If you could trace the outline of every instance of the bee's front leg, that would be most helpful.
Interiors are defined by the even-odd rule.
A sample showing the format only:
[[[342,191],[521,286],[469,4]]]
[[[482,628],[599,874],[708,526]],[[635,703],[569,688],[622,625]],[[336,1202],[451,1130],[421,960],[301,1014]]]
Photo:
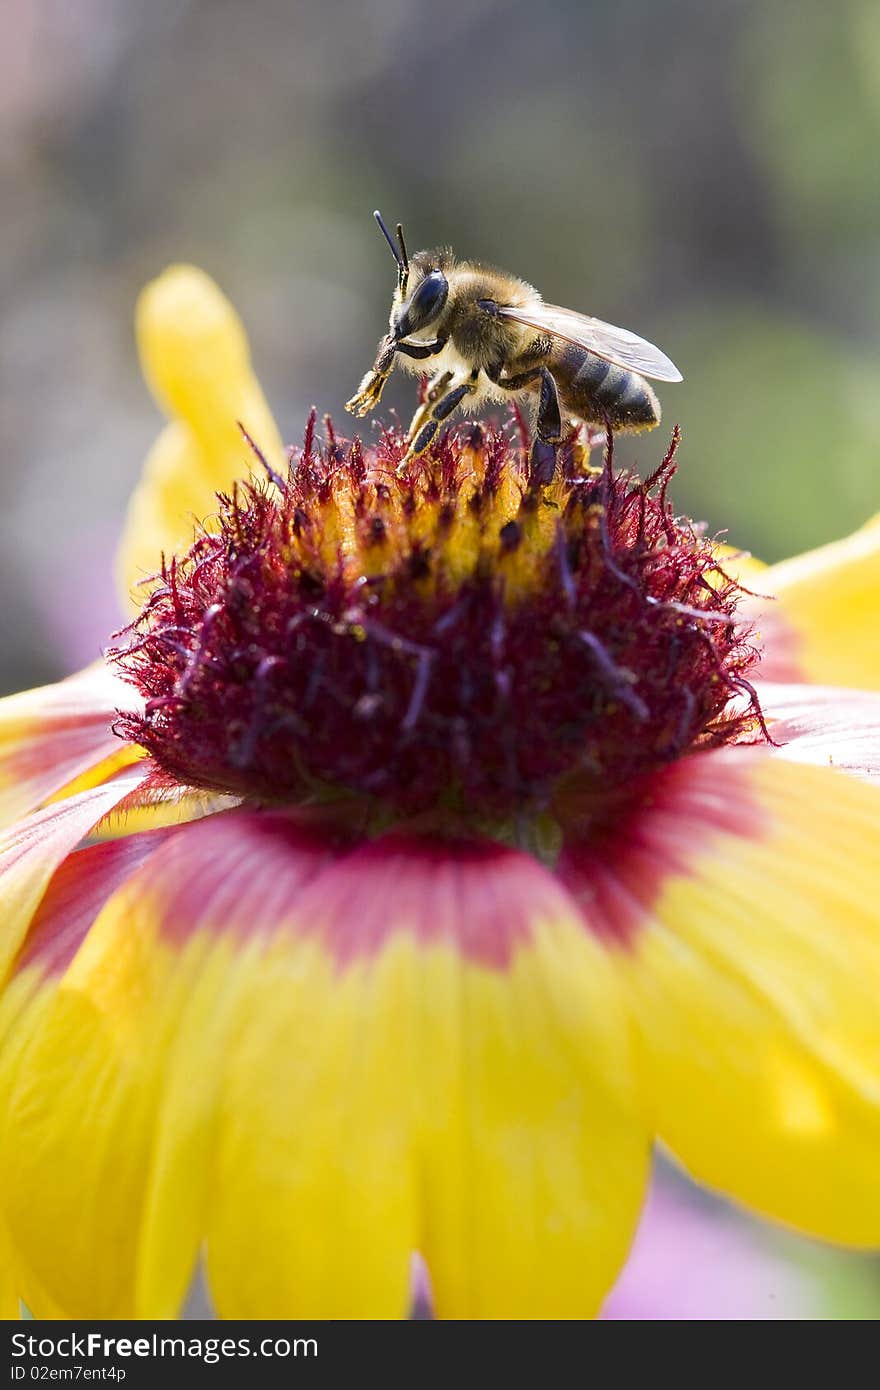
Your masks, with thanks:
[[[417,360],[422,360],[440,353],[446,345],[446,338],[417,343],[410,343],[389,332],[379,345],[376,358],[372,368],[363,379],[356,395],[344,407],[361,418],[369,413],[380,400],[385,384],[393,369],[396,355],[400,353]]]
[[[355,396],[344,405],[347,410],[359,417],[363,417],[372,411],[379,402],[390,372],[378,372],[373,370],[364,377]]]
[[[393,369],[398,343],[390,332],[380,343],[372,369],[364,377],[355,396],[347,402],[345,408],[359,417],[367,415],[379,402],[387,380]]]

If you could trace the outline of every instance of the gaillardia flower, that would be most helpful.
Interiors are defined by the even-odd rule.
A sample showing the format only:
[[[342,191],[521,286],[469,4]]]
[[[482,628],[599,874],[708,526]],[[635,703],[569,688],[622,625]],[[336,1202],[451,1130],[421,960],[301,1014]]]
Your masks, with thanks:
[[[313,429],[286,459],[230,306],[199,272],[177,267],[145,292],[138,327],[147,376],[171,416],[133,502],[120,565],[125,584],[144,576],[140,608],[103,666],[0,704],[0,781],[3,992],[0,997],[0,1244],[7,1315],[23,1300],[39,1316],[176,1316],[200,1257],[217,1310],[225,1316],[395,1317],[407,1314],[413,1253],[422,1255],[441,1317],[588,1317],[597,1311],[625,1258],[643,1199],[652,1144],[659,1139],[700,1180],[806,1233],[862,1247],[880,1243],[880,904],[878,739],[880,528],[771,570],[747,566],[673,513],[667,498],[673,449],[648,483],[590,463],[571,439],[550,485],[529,481],[524,444],[499,428],[462,427],[400,477],[403,437],[389,429],[370,447]],[[265,453],[260,464],[240,440],[238,419]]]

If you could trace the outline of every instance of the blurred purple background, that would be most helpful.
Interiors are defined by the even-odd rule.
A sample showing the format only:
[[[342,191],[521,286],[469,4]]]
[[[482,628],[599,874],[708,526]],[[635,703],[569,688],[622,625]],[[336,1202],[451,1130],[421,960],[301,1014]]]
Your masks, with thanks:
[[[685,425],[677,503],[770,560],[844,533],[879,508],[880,224],[880,11],[875,0],[663,0],[558,0],[542,7],[519,0],[377,0],[376,4],[210,0],[5,0],[0,20],[0,689],[9,690],[57,677],[94,658],[118,619],[111,560],[126,500],[160,420],[138,374],[130,324],[137,290],[169,260],[193,259],[217,276],[246,318],[261,379],[287,438],[298,438],[312,401],[350,427],[341,407],[371,360],[392,286],[391,264],[369,217],[374,206],[405,223],[411,247],[443,241],[519,272],[555,300],[632,327],[668,350],[685,372],[685,385],[663,391],[666,419]],[[874,1262],[782,1238],[665,1174],[627,1272],[609,1307],[610,1317],[875,1317],[880,1308]],[[649,470],[665,444],[655,435],[627,446],[627,458]],[[394,383],[388,399],[405,410],[413,383]]]

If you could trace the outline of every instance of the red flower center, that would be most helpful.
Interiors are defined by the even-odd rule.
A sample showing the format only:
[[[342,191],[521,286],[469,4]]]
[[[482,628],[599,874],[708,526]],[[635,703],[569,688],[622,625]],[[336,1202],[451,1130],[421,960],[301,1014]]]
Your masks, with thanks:
[[[174,781],[270,802],[304,802],[348,792],[394,815],[433,811],[461,823],[545,811],[569,778],[609,792],[692,750],[738,739],[761,718],[746,675],[758,656],[736,611],[741,589],[719,569],[715,550],[688,521],[675,518],[665,497],[677,438],[651,481],[588,467],[574,439],[562,451],[558,476],[549,486],[529,488],[526,450],[503,432],[472,427],[445,437],[410,476],[396,476],[405,440],[390,431],[374,449],[329,437],[317,446],[310,423],[304,448],[292,453],[289,478],[248,483],[220,501],[219,526],[200,535],[187,555],[165,564],[115,660],[146,700],[144,712],[121,717],[120,732],[143,747]]]

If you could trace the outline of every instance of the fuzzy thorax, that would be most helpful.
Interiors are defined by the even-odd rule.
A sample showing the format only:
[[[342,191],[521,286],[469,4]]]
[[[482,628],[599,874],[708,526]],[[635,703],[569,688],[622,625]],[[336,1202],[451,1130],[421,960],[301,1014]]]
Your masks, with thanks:
[[[571,779],[604,795],[695,749],[744,737],[760,713],[743,713],[748,671],[758,656],[736,611],[741,590],[719,570],[715,549],[688,521],[675,518],[665,497],[675,444],[648,485],[606,466],[590,470],[573,440],[563,450],[557,478],[549,487],[528,488],[528,441],[471,425],[446,436],[408,477],[395,475],[406,441],[391,430],[372,449],[328,435],[319,445],[311,421],[303,450],[293,451],[288,478],[248,483],[220,500],[219,525],[200,534],[187,555],[166,562],[113,659],[146,700],[143,713],[123,714],[119,730],[150,753],[169,780],[273,803],[300,803],[349,793],[393,815],[429,812],[457,824],[543,812]]]

